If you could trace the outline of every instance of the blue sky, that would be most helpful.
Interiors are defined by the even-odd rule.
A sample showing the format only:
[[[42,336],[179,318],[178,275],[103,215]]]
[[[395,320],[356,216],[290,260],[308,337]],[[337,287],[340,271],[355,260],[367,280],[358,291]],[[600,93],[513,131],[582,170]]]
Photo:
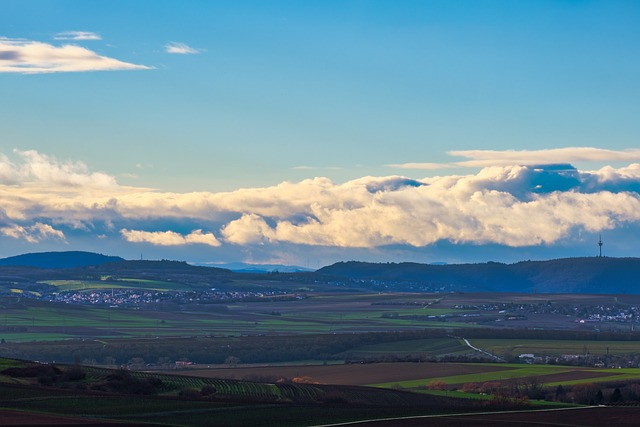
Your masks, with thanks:
[[[633,1],[403,1],[4,1],[0,5],[0,192],[0,257],[41,250],[91,250],[130,257],[170,258],[201,262],[277,262],[315,267],[343,259],[435,262],[509,261],[595,254],[598,233],[604,234],[606,253],[613,256],[638,256],[640,194],[640,120],[640,54],[640,4]]]

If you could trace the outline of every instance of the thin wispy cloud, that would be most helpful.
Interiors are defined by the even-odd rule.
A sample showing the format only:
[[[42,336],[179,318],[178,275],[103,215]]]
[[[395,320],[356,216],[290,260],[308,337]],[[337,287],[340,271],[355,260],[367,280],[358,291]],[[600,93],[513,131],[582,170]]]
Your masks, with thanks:
[[[640,161],[640,149],[621,150],[621,151],[589,147],[567,147],[565,148],[534,150],[467,150],[449,151],[448,155],[464,157],[471,159],[460,163],[466,166],[479,167],[512,165],[516,164],[521,165],[585,162]]]
[[[411,163],[393,164],[388,164],[387,167],[397,168],[402,169],[430,170],[434,170],[450,168],[462,167],[456,163],[435,163],[425,162],[421,163],[417,162],[409,162]]]
[[[148,66],[124,62],[116,59],[100,55],[90,50],[80,46],[69,44],[58,46],[36,41],[16,39],[0,38],[0,73],[11,73],[34,74],[71,72],[107,71],[130,70],[147,70],[153,68]]]
[[[329,166],[318,166],[302,165],[298,165],[300,166],[296,166],[292,167],[292,170],[339,170],[343,169],[341,167]]]
[[[199,54],[203,52],[203,49],[193,48],[184,43],[176,42],[170,42],[165,44],[164,48],[166,53],[173,54],[180,54],[184,55],[193,54]]]
[[[446,153],[452,156],[467,158],[471,160],[442,163],[414,163],[392,164],[387,166],[404,169],[415,169],[432,170],[457,167],[484,167],[514,165],[529,165],[552,164],[584,162],[635,162],[640,161],[640,149],[618,150],[613,150],[590,147],[567,147],[563,148],[536,150],[454,150]]]
[[[98,34],[94,32],[82,31],[66,31],[58,33],[54,36],[54,40],[63,40],[86,41],[93,41],[102,40],[102,37]]]

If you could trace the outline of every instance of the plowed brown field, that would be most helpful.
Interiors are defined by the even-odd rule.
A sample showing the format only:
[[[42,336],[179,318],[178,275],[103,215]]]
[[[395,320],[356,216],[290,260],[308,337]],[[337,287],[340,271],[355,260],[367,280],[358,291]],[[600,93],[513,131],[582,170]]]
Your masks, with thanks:
[[[435,363],[375,363],[368,364],[330,365],[246,367],[199,369],[180,371],[180,375],[185,375],[212,378],[245,379],[253,379],[261,377],[275,379],[280,378],[309,377],[315,382],[324,384],[347,385],[363,385],[414,380],[422,377],[427,378],[500,371],[510,369],[498,366],[486,366],[465,364]]]

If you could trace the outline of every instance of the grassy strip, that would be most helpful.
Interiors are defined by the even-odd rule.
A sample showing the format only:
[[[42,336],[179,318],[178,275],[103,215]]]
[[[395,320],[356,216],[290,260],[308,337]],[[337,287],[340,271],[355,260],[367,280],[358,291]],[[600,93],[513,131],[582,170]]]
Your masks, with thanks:
[[[474,339],[469,341],[477,347],[500,356],[526,354],[528,353],[536,355],[561,355],[565,354],[574,355],[583,355],[587,353],[593,355],[601,355],[608,354],[619,355],[637,353],[639,350],[639,344],[635,341],[604,341],[582,340],[559,340],[517,339]]]

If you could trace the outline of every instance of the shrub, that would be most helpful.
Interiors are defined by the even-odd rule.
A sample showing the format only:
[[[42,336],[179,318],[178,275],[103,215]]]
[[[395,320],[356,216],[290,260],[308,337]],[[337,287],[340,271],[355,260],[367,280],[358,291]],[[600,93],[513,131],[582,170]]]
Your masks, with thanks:
[[[200,393],[203,396],[209,396],[215,394],[217,390],[216,389],[214,386],[208,385],[206,385],[202,387]]]
[[[178,394],[179,397],[187,398],[191,399],[195,398],[199,398],[201,397],[201,393],[194,389],[188,388],[179,391]]]
[[[83,379],[86,377],[86,373],[78,366],[74,366],[65,370],[63,378],[68,381],[78,381]]]
[[[431,380],[425,387],[429,390],[446,390],[447,386],[445,382],[443,381],[435,381]]]
[[[572,389],[573,399],[575,403],[584,404],[594,404],[596,399],[599,388],[593,383],[584,383],[575,385]]]

